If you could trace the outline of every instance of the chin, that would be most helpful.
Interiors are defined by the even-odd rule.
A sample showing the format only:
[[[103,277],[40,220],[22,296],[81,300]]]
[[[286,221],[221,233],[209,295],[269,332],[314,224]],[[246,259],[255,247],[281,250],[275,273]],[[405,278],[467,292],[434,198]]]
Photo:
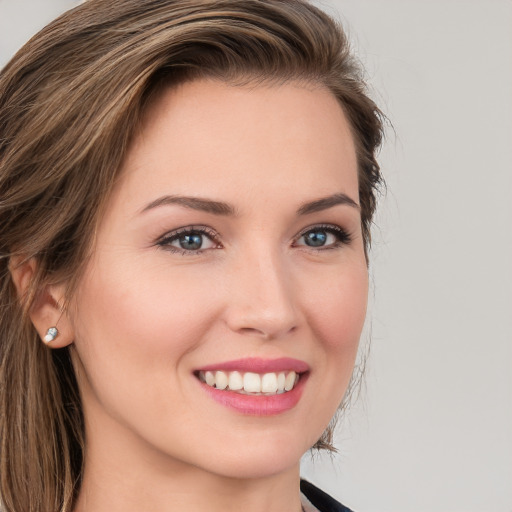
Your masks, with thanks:
[[[281,452],[278,456],[274,456],[242,458],[235,460],[226,461],[216,464],[216,468],[212,468],[214,473],[225,478],[247,480],[268,478],[291,471],[298,470],[302,454],[291,457],[284,457]]]
[[[216,450],[210,456],[204,467],[211,472],[227,478],[242,479],[261,479],[296,470],[298,474],[301,457],[311,446],[303,441],[295,439],[289,436],[276,437],[266,442],[248,440],[241,446],[237,443],[230,443],[229,449],[220,453]]]

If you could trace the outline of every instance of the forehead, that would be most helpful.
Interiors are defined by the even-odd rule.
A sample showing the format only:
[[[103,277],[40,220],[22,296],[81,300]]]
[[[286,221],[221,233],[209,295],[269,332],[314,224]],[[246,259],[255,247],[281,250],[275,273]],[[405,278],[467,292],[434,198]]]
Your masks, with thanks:
[[[342,109],[334,95],[326,88],[315,84],[296,82],[235,86],[212,80],[197,80],[164,91],[149,105],[139,132],[135,138],[125,161],[120,185],[132,198],[136,195],[148,201],[163,193],[194,195],[210,197],[231,195],[233,200],[254,199],[256,195],[293,197],[299,202],[308,200],[311,195],[323,196],[338,192],[347,193],[358,200],[357,162],[351,131]]]

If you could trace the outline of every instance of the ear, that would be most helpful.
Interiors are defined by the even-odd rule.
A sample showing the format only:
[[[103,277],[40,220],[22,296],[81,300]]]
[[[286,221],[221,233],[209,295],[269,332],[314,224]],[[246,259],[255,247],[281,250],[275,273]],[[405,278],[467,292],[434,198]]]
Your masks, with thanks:
[[[74,339],[73,329],[66,312],[63,308],[64,300],[64,285],[48,285],[37,292],[29,311],[30,318],[42,341],[51,348],[61,348],[72,343]],[[20,256],[13,256],[10,261],[9,268],[19,299],[23,301],[29,290],[30,284],[37,270],[37,261],[33,258],[27,259]],[[48,336],[50,328],[57,328],[56,336]],[[55,333],[52,329],[49,333]]]

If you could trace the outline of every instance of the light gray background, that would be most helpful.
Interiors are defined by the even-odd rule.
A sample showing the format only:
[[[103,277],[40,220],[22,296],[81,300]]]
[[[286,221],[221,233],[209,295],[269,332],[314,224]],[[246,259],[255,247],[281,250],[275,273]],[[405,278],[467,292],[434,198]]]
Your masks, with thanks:
[[[371,336],[371,354],[362,395],[338,430],[339,455],[334,458],[304,459],[303,474],[358,512],[512,512],[512,59],[512,1],[506,0],[325,0],[317,3],[343,22],[367,70],[374,97],[393,123],[381,159],[389,190],[380,208],[372,257],[373,292],[365,341]],[[79,3],[73,0],[0,0],[0,66],[37,30],[62,11]]]

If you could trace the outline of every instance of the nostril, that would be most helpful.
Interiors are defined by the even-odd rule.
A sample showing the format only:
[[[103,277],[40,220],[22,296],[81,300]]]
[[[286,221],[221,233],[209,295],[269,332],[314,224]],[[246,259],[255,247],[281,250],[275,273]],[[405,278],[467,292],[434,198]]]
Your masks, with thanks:
[[[289,328],[280,328],[280,326],[273,326],[266,328],[262,327],[258,328],[252,327],[242,327],[238,329],[238,333],[263,338],[261,339],[269,340],[284,336],[291,333],[295,331],[297,327],[293,326]]]
[[[243,327],[239,329],[239,333],[257,336],[267,339],[271,338],[270,337],[269,333],[261,329],[252,328],[248,327]]]

